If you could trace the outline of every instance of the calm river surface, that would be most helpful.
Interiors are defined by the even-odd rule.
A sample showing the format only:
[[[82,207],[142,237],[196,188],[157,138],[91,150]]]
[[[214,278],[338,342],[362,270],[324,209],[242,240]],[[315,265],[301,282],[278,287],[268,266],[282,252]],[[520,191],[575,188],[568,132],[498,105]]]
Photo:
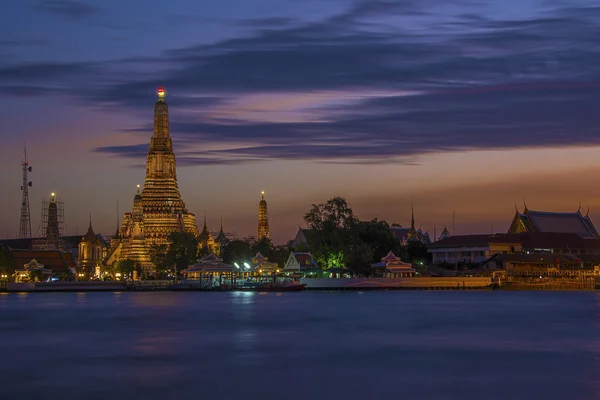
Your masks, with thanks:
[[[66,293],[0,294],[0,397],[8,399],[380,399],[595,399],[600,396],[600,292],[492,292],[402,291],[396,292],[310,292],[275,294],[239,293]]]

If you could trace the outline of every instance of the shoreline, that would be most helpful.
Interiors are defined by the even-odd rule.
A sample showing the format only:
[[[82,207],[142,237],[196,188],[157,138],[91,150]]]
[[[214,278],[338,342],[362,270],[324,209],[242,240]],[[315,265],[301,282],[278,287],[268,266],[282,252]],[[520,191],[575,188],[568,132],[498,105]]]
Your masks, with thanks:
[[[496,280],[489,277],[413,277],[411,278],[303,278],[299,281],[307,286],[302,290],[313,291],[388,291],[411,290],[453,290],[458,291],[471,290],[534,291],[593,291],[599,289],[600,283],[596,278],[547,281],[538,282],[534,280]],[[67,282],[9,283],[5,288],[0,288],[0,292],[9,293],[85,292],[125,292],[148,291],[164,291],[229,292],[234,291],[243,292],[262,291],[254,287],[242,286],[217,286],[209,287],[206,281],[182,281],[177,283],[170,281],[136,281],[132,282],[108,281],[87,281],[83,282]]]

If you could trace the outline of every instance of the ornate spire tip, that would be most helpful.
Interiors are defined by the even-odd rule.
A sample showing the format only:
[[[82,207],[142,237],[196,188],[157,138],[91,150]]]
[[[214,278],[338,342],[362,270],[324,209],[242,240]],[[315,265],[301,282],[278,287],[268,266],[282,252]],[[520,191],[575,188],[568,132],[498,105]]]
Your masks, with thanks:
[[[160,99],[164,98],[165,94],[166,94],[165,90],[163,86],[161,86],[159,87],[157,92]]]

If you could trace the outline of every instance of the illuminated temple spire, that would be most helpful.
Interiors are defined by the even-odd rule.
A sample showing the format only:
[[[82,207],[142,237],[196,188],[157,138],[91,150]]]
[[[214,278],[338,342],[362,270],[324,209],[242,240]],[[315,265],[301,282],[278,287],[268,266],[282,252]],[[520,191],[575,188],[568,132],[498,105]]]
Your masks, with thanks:
[[[165,100],[166,91],[160,86],[157,92],[158,98],[154,106],[154,127],[148,151],[146,163],[146,174],[143,188],[140,194],[139,187],[134,200],[134,206],[131,213],[126,213],[116,241],[112,244],[104,263],[110,265],[120,259],[131,259],[148,269],[152,268],[149,251],[152,245],[167,244],[170,233],[184,230],[195,235],[199,234],[194,214],[188,211],[182,199],[177,183],[176,164],[169,127],[168,105]]]
[[[55,193],[51,193],[51,199],[48,205],[48,219],[46,229],[46,239],[52,241],[58,240],[59,236],[58,208],[56,200],[56,196]]]
[[[258,223],[257,236],[259,240],[265,238],[269,238],[270,236],[267,208],[267,203],[264,197],[264,191],[261,192],[262,197],[259,203],[258,216]]]

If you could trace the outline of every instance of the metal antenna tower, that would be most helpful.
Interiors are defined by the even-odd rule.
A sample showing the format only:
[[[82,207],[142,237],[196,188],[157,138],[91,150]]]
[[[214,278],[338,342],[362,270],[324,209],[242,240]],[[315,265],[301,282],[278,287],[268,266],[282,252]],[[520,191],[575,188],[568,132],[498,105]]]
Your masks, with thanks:
[[[24,158],[22,162],[22,187],[21,185],[22,198],[20,222],[19,239],[31,238],[32,235],[31,230],[30,207],[29,198],[29,188],[32,184],[28,177],[28,173],[32,171],[32,167],[28,165],[27,151],[24,145]]]

